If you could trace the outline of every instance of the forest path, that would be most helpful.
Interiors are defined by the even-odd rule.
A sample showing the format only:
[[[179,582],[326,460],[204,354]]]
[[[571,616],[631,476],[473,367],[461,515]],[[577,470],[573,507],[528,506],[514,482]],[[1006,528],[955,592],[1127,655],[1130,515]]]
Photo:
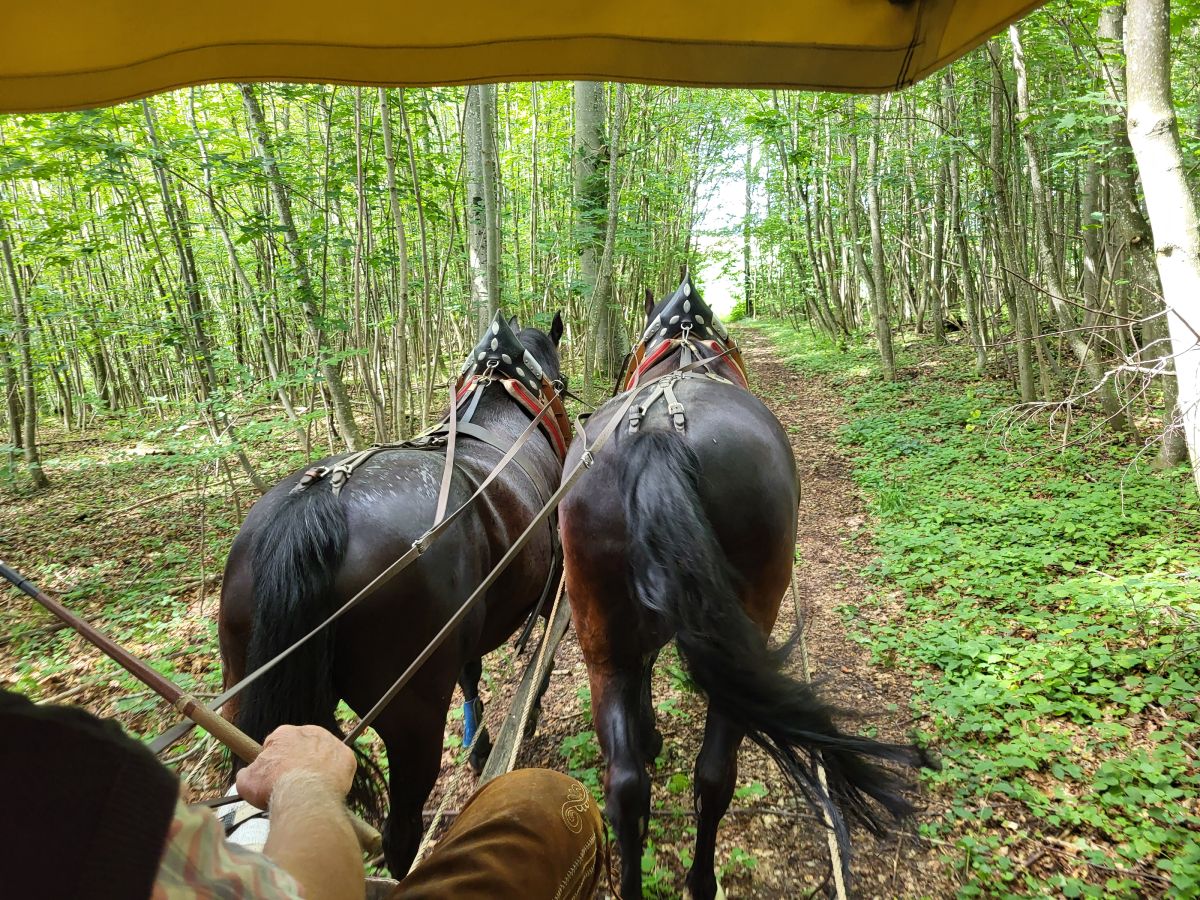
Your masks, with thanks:
[[[860,574],[872,557],[865,507],[834,435],[844,419],[843,401],[825,379],[800,374],[782,361],[767,335],[751,327],[737,329],[753,388],[779,418],[791,437],[802,485],[796,575],[812,678],[823,680],[825,694],[843,706],[877,716],[861,726],[878,728],[880,738],[903,741],[908,730],[910,685],[900,673],[871,666],[869,651],[848,638],[839,607],[861,604],[872,589]],[[731,897],[809,897],[832,892],[826,836],[813,814],[796,799],[772,762],[756,747],[746,742],[739,755],[739,788],[719,835],[717,860],[724,868],[723,883]],[[703,730],[703,698],[683,688],[674,651],[668,647],[657,666],[653,693],[666,748],[660,765],[653,770],[651,848],[643,865],[646,897],[678,897],[694,842],[691,793],[692,770]],[[602,770],[590,721],[586,671],[572,630],[560,646],[538,733],[522,747],[518,765],[566,768],[593,784]],[[917,839],[911,823],[895,836],[878,840],[860,829],[854,830],[854,896],[884,898],[953,896],[953,887],[936,851]],[[514,667],[499,653],[486,666],[495,680],[485,695],[493,728],[508,704],[524,658]],[[442,779],[427,808],[435,808],[447,787],[455,792],[446,805],[455,810],[475,786],[470,774],[455,779],[458,728],[450,724]],[[784,598],[775,639],[792,634],[797,614],[789,595]],[[802,678],[799,653],[793,653],[792,672]],[[884,615],[877,607],[863,614]]]

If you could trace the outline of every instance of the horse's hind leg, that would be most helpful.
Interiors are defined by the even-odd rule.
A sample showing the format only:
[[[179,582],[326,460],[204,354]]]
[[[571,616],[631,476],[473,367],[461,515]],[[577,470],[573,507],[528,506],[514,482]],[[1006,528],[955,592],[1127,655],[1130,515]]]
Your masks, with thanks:
[[[479,694],[479,684],[482,674],[482,658],[476,658],[465,663],[458,679],[464,698],[464,744],[471,745],[470,765],[477,776],[481,773],[491,752],[492,746],[489,734],[483,720],[483,704]]]
[[[640,722],[643,746],[647,759],[652,762],[660,755],[663,745],[663,737],[656,725],[656,717],[651,693],[653,668],[658,656],[657,651],[646,656],[643,665],[641,688]]]
[[[737,775],[737,753],[744,734],[710,706],[707,715],[703,745],[697,759],[694,778],[694,802],[697,815],[697,835],[694,861],[687,877],[687,885],[695,900],[713,900],[716,894],[717,884],[714,868],[717,830],[721,820],[728,808],[734,791]]]
[[[590,672],[597,733],[606,759],[605,790],[606,813],[615,831],[622,858],[621,896],[629,900],[641,897],[641,854],[650,811],[650,780],[647,774],[640,715],[641,674],[636,665],[632,670],[609,673]]]
[[[441,768],[443,731],[445,726],[447,701],[407,697],[403,694],[389,706],[375,723],[374,728],[383,740],[387,751],[390,805],[383,833],[383,851],[388,868],[396,878],[403,878],[408,871],[418,849],[424,829],[422,814],[427,799],[435,784]]]
[[[218,639],[222,666],[223,688],[228,689],[242,680],[246,676],[248,646],[251,636],[254,611],[253,582],[251,572],[244,553],[239,553],[236,545],[230,556],[223,578],[218,617]],[[235,696],[223,708],[222,715],[236,723],[241,699]]]

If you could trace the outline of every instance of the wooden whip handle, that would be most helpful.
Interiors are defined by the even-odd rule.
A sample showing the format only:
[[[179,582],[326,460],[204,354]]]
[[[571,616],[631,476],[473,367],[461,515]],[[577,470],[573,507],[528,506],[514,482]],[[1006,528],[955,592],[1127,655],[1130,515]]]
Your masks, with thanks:
[[[182,694],[175,705],[180,712],[203,728],[246,763],[252,763],[262,751],[262,746],[248,736],[225,718],[186,694]],[[369,853],[378,853],[382,841],[380,833],[373,827],[354,814],[348,812],[349,819],[361,847]]]

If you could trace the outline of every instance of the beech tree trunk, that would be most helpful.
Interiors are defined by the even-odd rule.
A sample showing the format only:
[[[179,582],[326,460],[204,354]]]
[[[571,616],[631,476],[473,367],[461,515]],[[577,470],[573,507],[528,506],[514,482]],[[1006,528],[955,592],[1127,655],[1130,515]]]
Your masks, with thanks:
[[[1110,137],[1116,149],[1116,158],[1109,171],[1110,212],[1116,246],[1113,265],[1115,304],[1118,314],[1143,317],[1140,340],[1135,336],[1137,357],[1144,362],[1165,367],[1160,379],[1163,393],[1163,432],[1156,467],[1169,468],[1187,459],[1187,446],[1181,429],[1175,427],[1178,387],[1174,364],[1169,351],[1170,339],[1155,260],[1153,235],[1138,200],[1136,186],[1137,171],[1125,123],[1118,118],[1110,125]],[[1114,107],[1127,110],[1125,66],[1123,40],[1125,3],[1117,3],[1101,9],[1098,31],[1103,87]]]
[[[393,429],[398,436],[406,433],[405,409],[407,393],[405,389],[409,366],[407,329],[409,290],[409,254],[404,220],[402,216],[396,170],[395,152],[390,112],[386,88],[378,88],[379,97],[389,205],[397,242],[397,301],[393,331],[393,351],[396,357],[396,375],[393,393]]]
[[[623,358],[620,336],[622,317],[614,295],[613,271],[616,235],[620,205],[620,168],[618,163],[624,118],[625,86],[619,82],[615,86],[614,119],[611,130],[608,151],[606,214],[603,246],[592,309],[592,333],[598,371],[608,380],[615,379],[620,373],[616,371]]]
[[[16,270],[8,228],[4,219],[0,218],[0,249],[9,283],[14,321],[14,329],[19,359],[24,411],[23,428],[23,450],[27,469],[35,490],[49,487],[49,481],[42,468],[37,442],[37,402],[29,328],[22,287]]]
[[[488,273],[488,222],[484,167],[482,109],[483,86],[475,85],[467,88],[464,116],[464,126],[466,150],[466,181],[465,214],[467,226],[469,269],[472,307],[476,310],[477,328],[484,328],[488,321],[488,311],[491,307]]]
[[[997,245],[1002,291],[1014,331],[1015,353],[1017,360],[1019,392],[1022,402],[1031,403],[1036,397],[1032,359],[1033,328],[1023,297],[1019,295],[1014,283],[1019,273],[1013,211],[1004,163],[1004,140],[1007,96],[1000,64],[999,42],[990,40],[987,47],[991,63],[990,124],[989,167],[992,179],[996,226],[998,234]]]
[[[1130,142],[1138,164],[1155,244],[1156,261],[1161,281],[1178,384],[1178,412],[1196,484],[1200,490],[1200,227],[1195,198],[1185,176],[1170,79],[1170,20],[1168,0],[1128,0],[1125,34],[1128,103],[1127,124]]]
[[[868,204],[872,252],[871,276],[875,286],[872,293],[874,328],[877,344],[883,363],[885,376],[890,380],[895,380],[896,370],[889,313],[889,303],[882,234],[882,215],[879,191],[880,168],[879,157],[880,134],[884,100],[877,95],[872,102],[873,121],[868,154],[869,177],[868,192]]]
[[[754,318],[754,307],[752,265],[753,192],[753,181],[755,172],[754,159],[754,142],[748,141],[744,163],[745,197],[745,207],[742,231],[743,276],[745,313],[748,318]],[[809,218],[806,214],[806,225],[809,224]]]
[[[596,314],[595,304],[604,239],[606,184],[601,168],[604,145],[604,127],[606,114],[603,82],[574,82],[574,102],[575,120],[573,138],[573,167],[579,275],[589,332],[585,354],[585,376],[588,386],[595,369],[598,342],[605,336],[600,331],[607,319]]]
[[[490,322],[499,308],[501,300],[500,267],[499,183],[496,135],[497,111],[496,84],[479,85],[478,93],[480,109],[480,136],[482,164],[486,261],[487,302],[485,318]]]
[[[20,450],[23,446],[23,411],[20,396],[21,388],[15,365],[13,363],[7,339],[0,336],[0,372],[3,376],[3,388],[5,396],[5,407],[8,425],[9,441],[13,448]]]

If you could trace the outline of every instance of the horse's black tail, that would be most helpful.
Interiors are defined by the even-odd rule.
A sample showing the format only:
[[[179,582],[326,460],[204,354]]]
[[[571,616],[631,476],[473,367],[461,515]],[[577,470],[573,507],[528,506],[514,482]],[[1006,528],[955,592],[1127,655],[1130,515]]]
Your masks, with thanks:
[[[247,656],[247,673],[253,673],[313,630],[334,611],[334,582],[346,553],[350,531],[342,501],[333,496],[327,483],[317,483],[301,493],[286,496],[257,536],[251,551],[254,587],[254,618]],[[333,659],[336,621],[246,688],[240,698],[237,725],[260,744],[276,727],[285,724],[318,724],[341,736],[336,717],[337,698],[333,681]],[[380,771],[372,759],[356,747],[359,765],[350,802],[374,820],[381,818]]]
[[[840,731],[834,721],[835,708],[823,701],[809,684],[791,678],[781,670],[785,653],[769,651],[765,635],[743,610],[735,586],[738,580],[699,501],[700,473],[698,456],[675,433],[646,433],[631,440],[622,458],[620,484],[629,533],[632,586],[640,603],[664,617],[674,629],[677,645],[690,673],[715,708],[769,754],[812,805],[828,811],[843,848],[848,850],[848,835],[839,809],[878,833],[885,825],[871,798],[897,819],[913,811],[903,792],[909,787],[905,780],[871,761],[884,760],[911,767],[937,765],[919,747],[884,743]],[[827,789],[822,786],[815,766],[819,760],[825,768]]]

